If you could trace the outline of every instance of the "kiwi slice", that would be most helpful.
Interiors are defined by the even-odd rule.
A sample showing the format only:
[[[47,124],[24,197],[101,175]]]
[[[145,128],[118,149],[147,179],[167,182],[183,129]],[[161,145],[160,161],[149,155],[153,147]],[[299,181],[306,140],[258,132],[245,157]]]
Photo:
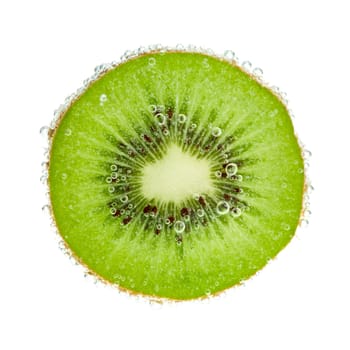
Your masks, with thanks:
[[[190,52],[183,50],[154,50],[137,55],[105,69],[97,69],[97,75],[71,101],[50,132],[49,186],[52,214],[58,230],[72,254],[94,274],[102,279],[134,293],[156,297],[182,300],[202,297],[220,292],[245,280],[256,273],[290,241],[297,228],[303,208],[304,176],[304,163],[300,146],[294,132],[289,112],[279,96],[234,61],[202,52]]]

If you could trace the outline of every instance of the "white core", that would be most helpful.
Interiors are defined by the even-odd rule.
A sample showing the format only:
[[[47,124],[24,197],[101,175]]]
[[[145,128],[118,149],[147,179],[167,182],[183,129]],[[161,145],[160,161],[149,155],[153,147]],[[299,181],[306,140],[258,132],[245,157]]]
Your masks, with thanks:
[[[210,176],[210,164],[208,160],[195,158],[189,154],[184,152],[176,145],[169,146],[167,154],[161,159],[152,164],[146,165],[143,170],[142,189],[144,196],[149,199],[155,199],[161,202],[173,202],[178,203],[193,196],[193,193],[210,194],[213,190],[213,185]]]

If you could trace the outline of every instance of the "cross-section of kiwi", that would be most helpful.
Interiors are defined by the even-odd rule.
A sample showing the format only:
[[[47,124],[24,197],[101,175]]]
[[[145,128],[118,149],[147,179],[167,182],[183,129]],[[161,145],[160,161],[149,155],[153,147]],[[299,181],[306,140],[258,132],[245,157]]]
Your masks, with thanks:
[[[253,275],[281,250],[292,238],[298,225],[303,206],[304,166],[301,152],[288,111],[278,96],[232,61],[202,53],[170,50],[149,52],[130,59],[104,72],[77,98],[61,116],[51,135],[51,144],[48,179],[53,217],[59,232],[74,256],[100,278],[131,292],[155,297],[182,300],[201,297],[219,292],[237,284]]]

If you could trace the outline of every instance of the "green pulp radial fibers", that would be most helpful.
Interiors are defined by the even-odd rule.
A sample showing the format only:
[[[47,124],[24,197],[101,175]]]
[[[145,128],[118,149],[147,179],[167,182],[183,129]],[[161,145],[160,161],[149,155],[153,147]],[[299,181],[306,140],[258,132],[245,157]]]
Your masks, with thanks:
[[[253,275],[281,250],[293,237],[301,216],[304,182],[304,164],[288,111],[278,97],[234,63],[199,53],[169,51],[148,53],[125,62],[103,74],[76,99],[62,116],[53,132],[49,166],[49,183],[52,211],[58,230],[74,256],[99,277],[133,293],[180,300],[196,298],[219,292],[237,284]]]

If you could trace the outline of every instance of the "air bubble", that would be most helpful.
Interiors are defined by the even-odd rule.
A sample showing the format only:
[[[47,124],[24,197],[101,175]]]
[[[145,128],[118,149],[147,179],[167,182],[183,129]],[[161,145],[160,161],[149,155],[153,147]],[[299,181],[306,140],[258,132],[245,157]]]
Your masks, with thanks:
[[[174,225],[174,229],[176,233],[180,233],[184,232],[185,228],[185,223],[182,221],[176,221]]]
[[[192,130],[195,129],[197,126],[197,124],[193,123],[193,125],[192,123],[190,127]]]
[[[106,179],[106,183],[111,183],[112,182],[112,178],[111,177],[107,177]]]
[[[71,129],[67,128],[64,133],[65,136],[71,136],[72,132]]]
[[[67,174],[66,173],[62,173],[61,178],[64,180],[68,179],[67,178]]]
[[[222,133],[222,130],[218,127],[213,127],[212,131],[212,135],[215,137],[219,137]]]
[[[150,67],[151,66],[155,66],[156,62],[156,59],[154,57],[150,57],[148,61]]]
[[[203,217],[205,213],[203,209],[199,209],[197,210],[197,214],[199,217]]]
[[[150,112],[155,113],[157,110],[157,106],[155,105],[150,105],[149,108]]]
[[[168,225],[170,224],[170,220],[168,219],[169,218],[165,219],[165,224]]]
[[[229,60],[234,60],[236,58],[236,54],[231,50],[226,50],[224,53],[224,57]]]
[[[245,61],[242,63],[242,67],[247,70],[251,70],[252,66],[252,63],[249,61]]]
[[[110,214],[113,215],[115,215],[117,211],[116,208],[111,208],[110,210]]]
[[[222,174],[221,171],[217,171],[216,170],[215,175],[217,178],[221,178]]]
[[[225,201],[222,201],[218,202],[216,209],[218,214],[221,215],[227,214],[229,212],[230,208],[229,204]]]
[[[124,181],[126,180],[126,176],[121,176],[121,180]]]
[[[185,123],[186,119],[187,119],[186,115],[182,114],[179,114],[178,118],[178,122],[182,124]]]
[[[47,138],[49,130],[49,127],[48,126],[44,126],[40,128],[40,135],[46,138]]]
[[[45,184],[47,180],[47,175],[42,175],[40,178],[41,183]]]
[[[122,203],[124,203],[128,202],[129,199],[127,195],[124,196],[120,198],[122,199],[120,199]]]
[[[240,182],[243,180],[243,176],[241,175],[236,175],[236,180]]]
[[[164,135],[167,136],[169,135],[169,130],[168,129],[164,129],[163,132]]]
[[[232,208],[231,213],[233,217],[239,217],[242,213],[241,209],[239,208]]]
[[[166,116],[162,113],[157,113],[155,116],[155,117],[157,120],[159,125],[164,125],[166,121]]]
[[[162,229],[162,225],[161,224],[157,224],[156,227],[159,231],[160,230]]]
[[[282,228],[286,231],[290,230],[290,225],[289,225],[285,223],[283,223],[282,226]]]
[[[42,211],[46,214],[50,214],[50,205],[47,204],[42,207]]]
[[[108,189],[109,193],[113,193],[115,191],[115,187],[113,186],[109,186]]]
[[[107,95],[103,94],[101,94],[99,99],[100,101],[100,105],[103,105],[107,100]]]
[[[117,180],[118,173],[116,172],[112,172],[111,174],[111,178],[115,180],[116,178]]]
[[[112,172],[113,171],[116,171],[118,169],[117,166],[118,165],[112,164],[110,168]]]
[[[261,78],[263,75],[263,70],[261,68],[257,67],[255,68],[254,68],[252,72],[256,77]]]
[[[304,169],[303,168],[299,168],[298,171],[298,173],[302,174],[304,171]]]
[[[238,166],[234,163],[230,163],[226,165],[225,169],[228,176],[232,176],[236,174],[238,169]]]

